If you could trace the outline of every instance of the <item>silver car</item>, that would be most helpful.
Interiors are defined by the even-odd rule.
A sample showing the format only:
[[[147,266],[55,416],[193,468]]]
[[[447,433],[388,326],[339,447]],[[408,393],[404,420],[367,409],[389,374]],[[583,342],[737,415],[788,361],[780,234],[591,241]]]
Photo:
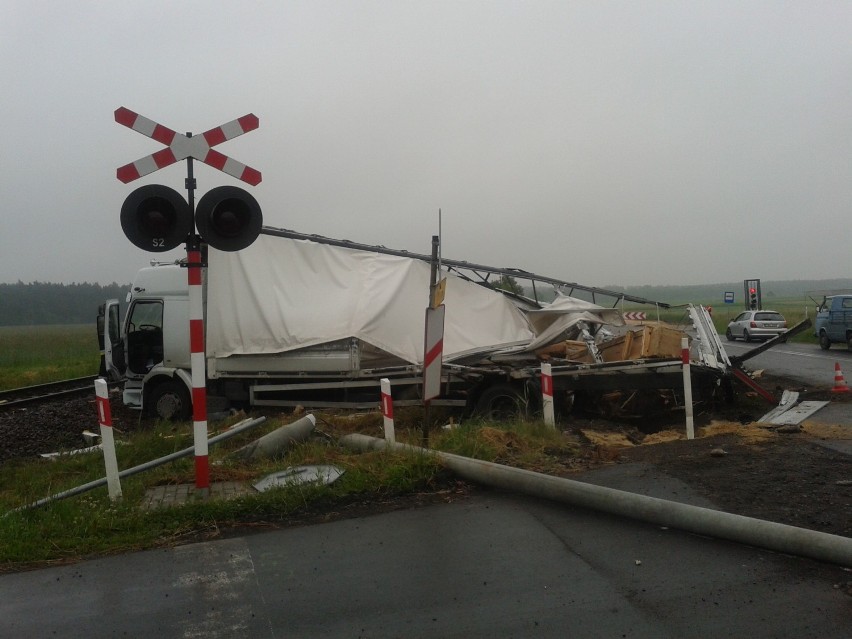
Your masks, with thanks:
[[[786,332],[787,328],[787,323],[785,319],[780,313],[769,310],[746,310],[729,322],[726,332],[726,338],[731,341],[741,337],[744,341],[749,342],[753,339],[765,340]]]

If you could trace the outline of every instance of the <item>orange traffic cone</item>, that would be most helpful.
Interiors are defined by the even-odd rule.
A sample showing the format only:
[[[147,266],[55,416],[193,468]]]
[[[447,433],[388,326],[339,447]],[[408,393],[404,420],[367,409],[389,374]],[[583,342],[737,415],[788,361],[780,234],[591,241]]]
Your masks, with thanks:
[[[836,362],[835,367],[835,384],[833,388],[832,387],[832,392],[837,393],[846,393],[851,392],[845,381],[839,362]]]

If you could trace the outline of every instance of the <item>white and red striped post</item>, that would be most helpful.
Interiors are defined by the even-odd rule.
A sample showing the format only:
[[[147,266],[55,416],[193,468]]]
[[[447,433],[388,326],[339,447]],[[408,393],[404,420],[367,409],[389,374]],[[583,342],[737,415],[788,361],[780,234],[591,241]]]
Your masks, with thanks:
[[[553,390],[552,369],[550,363],[541,363],[541,377],[542,399],[543,415],[545,424],[549,426],[555,427],[555,416]]]
[[[209,469],[207,427],[206,379],[203,310],[201,254],[199,248],[188,245],[188,269],[191,367],[194,445],[195,461],[196,489],[201,497],[209,496]]]
[[[688,338],[683,337],[681,342],[682,350],[683,377],[684,389],[684,401],[686,417],[686,429],[687,439],[692,440],[695,436],[694,429],[693,406],[691,380],[689,344]]]
[[[101,437],[109,496],[112,501],[116,501],[122,498],[122,493],[115,449],[114,435],[112,425],[111,411],[109,402],[107,381],[99,377],[95,382],[95,389]]]
[[[385,440],[391,444],[395,443],[395,431],[393,411],[393,403],[391,393],[391,385],[390,380],[386,378],[380,379],[381,393],[381,401],[384,425]]]

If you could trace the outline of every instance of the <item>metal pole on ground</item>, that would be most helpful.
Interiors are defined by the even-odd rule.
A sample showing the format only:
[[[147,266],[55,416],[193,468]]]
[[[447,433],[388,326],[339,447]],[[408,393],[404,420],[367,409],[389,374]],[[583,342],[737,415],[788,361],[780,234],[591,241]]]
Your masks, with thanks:
[[[341,444],[357,450],[386,449],[389,445],[395,450],[436,456],[448,468],[466,480],[493,487],[600,511],[686,531],[836,564],[852,568],[852,538],[820,532],[619,490],[549,475],[399,443],[391,445],[383,440],[359,434],[352,434],[341,438]]]
[[[11,513],[18,512],[42,506],[52,502],[84,493],[107,484],[107,478],[102,478],[80,486],[66,490],[21,507],[16,508],[4,514],[6,516]],[[193,446],[119,472],[119,478],[128,477],[193,454],[195,450]],[[208,442],[209,446],[233,437],[245,431],[265,423],[265,416],[253,419],[247,419],[240,423],[233,426],[227,431],[211,438]]]

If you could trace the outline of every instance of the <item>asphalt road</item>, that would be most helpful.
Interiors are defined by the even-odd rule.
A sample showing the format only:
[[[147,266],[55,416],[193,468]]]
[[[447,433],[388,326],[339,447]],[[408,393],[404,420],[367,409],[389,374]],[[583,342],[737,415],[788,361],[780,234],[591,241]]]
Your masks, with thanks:
[[[848,638],[852,620],[852,598],[833,585],[852,580],[852,572],[810,561],[547,502],[488,492],[455,503],[88,561],[74,565],[0,576],[0,637],[277,637],[370,638],[584,637],[679,638],[702,637]],[[641,464],[625,464],[597,471],[586,479],[612,487],[639,486],[645,494],[706,505],[684,485]]]
[[[780,344],[745,362],[745,366],[753,370],[764,369],[773,374],[794,379],[813,387],[831,388],[834,383],[835,363],[839,363],[845,376],[852,374],[852,353],[842,344],[834,345],[828,351],[824,351],[816,344]],[[746,343],[740,340],[730,342],[722,338],[722,343],[729,356],[740,355],[753,348],[760,346],[759,342]],[[852,382],[847,376],[847,384]]]

